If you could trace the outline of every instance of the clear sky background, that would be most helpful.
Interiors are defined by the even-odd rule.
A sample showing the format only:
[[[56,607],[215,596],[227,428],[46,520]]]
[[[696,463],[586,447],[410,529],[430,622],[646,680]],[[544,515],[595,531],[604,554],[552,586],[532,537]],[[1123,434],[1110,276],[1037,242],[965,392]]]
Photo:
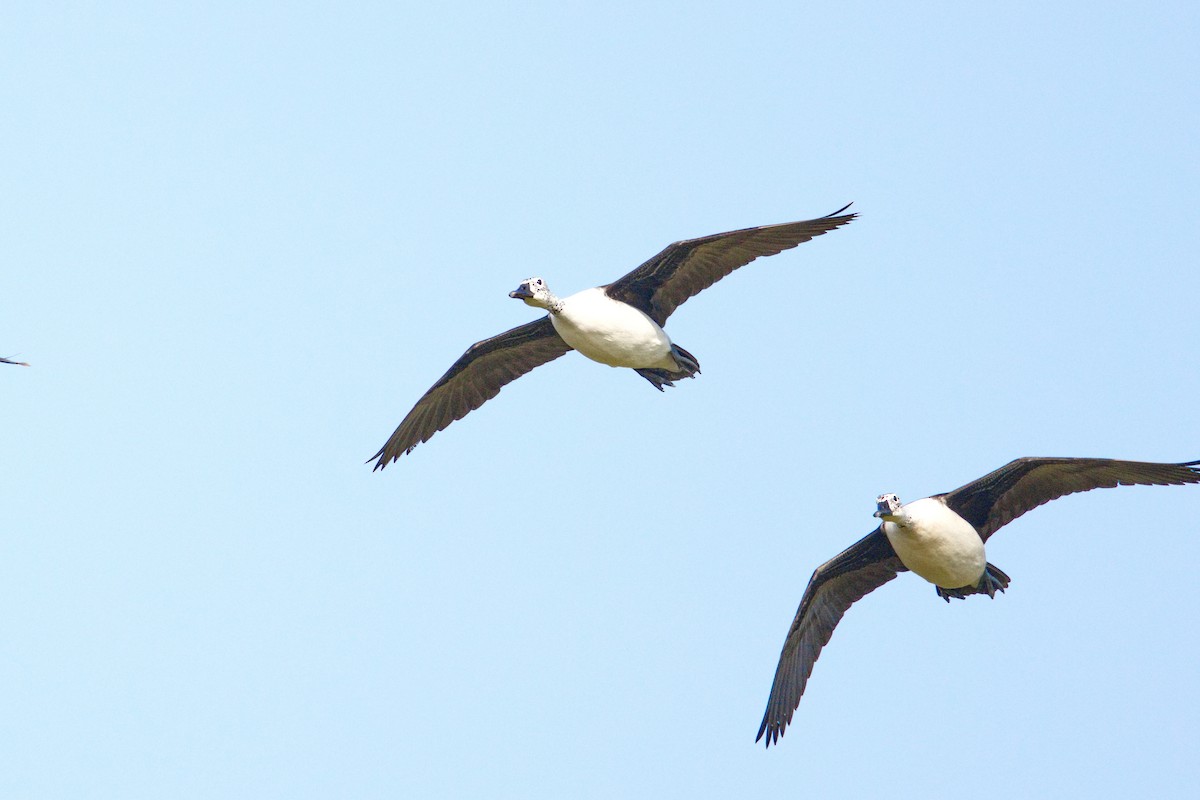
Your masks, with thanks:
[[[874,497],[893,490],[906,500],[952,489],[1024,454],[1176,461],[1200,458],[1200,53],[1197,3],[810,4],[606,4],[7,4],[1,17],[0,353],[34,365],[0,368],[4,433],[0,459],[0,795],[6,798],[679,797],[1181,796],[1200,782],[1198,488],[1128,488],[1074,496],[1029,513],[991,540],[988,557],[1014,578],[1008,594],[947,605],[909,574],[855,605],[836,632],[778,749],[753,744],[780,647],[812,569],[873,528]],[[506,293],[535,274],[563,295],[614,279],[677,239],[823,215],[853,200],[862,217],[844,229],[743,269],[679,309],[666,328],[702,362],[703,375],[661,395],[640,377],[570,355],[536,371],[381,474],[363,463],[467,345],[537,316]]]

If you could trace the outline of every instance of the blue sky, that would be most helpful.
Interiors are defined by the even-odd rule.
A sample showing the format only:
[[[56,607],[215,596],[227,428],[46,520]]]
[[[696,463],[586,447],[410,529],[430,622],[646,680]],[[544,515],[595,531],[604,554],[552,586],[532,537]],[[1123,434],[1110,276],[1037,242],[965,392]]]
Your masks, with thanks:
[[[1022,517],[989,542],[989,558],[1014,578],[1007,595],[945,605],[923,581],[904,575],[851,609],[818,664],[793,724],[776,750],[752,744],[783,638],[812,569],[870,530],[877,493],[910,499],[954,488],[1023,454],[1177,461],[1200,458],[1198,51],[1200,9],[1195,4],[801,5],[792,3],[474,4],[111,4],[13,4],[0,24],[0,98],[5,112],[0,353],[34,365],[0,368],[6,434],[0,454],[0,715],[0,795],[7,797],[721,797],[772,794],[903,798],[1001,789],[1012,796],[1172,796],[1200,781],[1195,488],[1129,488],[1066,498]],[[536,371],[381,474],[364,465],[410,407],[471,342],[534,318],[505,294],[533,274],[564,294],[614,279],[676,239],[826,214],[854,200],[854,224],[740,271],[679,309],[666,329],[702,362],[703,375],[661,395],[638,376],[569,356]]]

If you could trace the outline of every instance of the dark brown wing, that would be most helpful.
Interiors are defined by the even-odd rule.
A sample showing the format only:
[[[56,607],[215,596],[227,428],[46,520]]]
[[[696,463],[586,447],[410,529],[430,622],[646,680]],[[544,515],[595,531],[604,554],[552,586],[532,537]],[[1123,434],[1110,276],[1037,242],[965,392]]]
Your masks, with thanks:
[[[559,357],[572,349],[559,337],[548,316],[472,345],[414,406],[385,444],[371,459],[377,459],[374,469],[381,469],[452,423],[497,395],[503,386],[539,366]]]
[[[838,216],[847,206],[830,215],[817,219],[731,231],[674,243],[640,266],[605,288],[608,296],[639,308],[662,326],[679,305],[737,269],[760,257],[774,255],[850,222],[857,214]]]
[[[755,742],[767,736],[767,747],[783,735],[799,703],[809,677],[822,649],[829,641],[834,629],[848,608],[862,597],[891,580],[901,571],[906,571],[881,529],[877,529],[814,571],[782,649],[765,713]]]
[[[1140,462],[1093,458],[1049,458],[1028,457],[1015,460],[997,470],[951,492],[940,495],[949,507],[973,525],[985,542],[999,528],[1040,505],[1069,494],[1122,485],[1176,485],[1200,483],[1200,461],[1173,463]]]

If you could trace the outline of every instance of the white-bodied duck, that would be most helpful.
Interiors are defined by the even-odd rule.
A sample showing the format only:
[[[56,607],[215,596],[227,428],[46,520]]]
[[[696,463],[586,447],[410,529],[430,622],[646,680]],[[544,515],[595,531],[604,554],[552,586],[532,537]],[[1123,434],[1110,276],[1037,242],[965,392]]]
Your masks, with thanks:
[[[766,746],[777,741],[791,721],[815,662],[844,613],[853,603],[908,569],[935,585],[937,595],[947,600],[980,593],[992,597],[1009,586],[1010,577],[986,560],[985,541],[1000,528],[1033,508],[1068,494],[1121,485],[1179,485],[1200,483],[1200,462],[1156,463],[1090,458],[1021,458],[956,490],[903,504],[894,493],[878,496],[875,516],[883,521],[877,529],[814,571],[782,648],[769,699],[756,741],[766,736]]]
[[[602,364],[633,369],[661,391],[678,379],[694,377],[699,371],[699,362],[683,348],[673,343],[662,327],[678,306],[735,270],[760,257],[773,255],[851,222],[857,214],[844,214],[847,206],[827,216],[811,220],[737,230],[674,243],[616,282],[561,298],[553,294],[541,277],[525,279],[509,296],[549,312],[547,316],[472,345],[414,406],[385,444],[373,457],[376,469],[383,468],[496,395],[509,382],[573,349]]]

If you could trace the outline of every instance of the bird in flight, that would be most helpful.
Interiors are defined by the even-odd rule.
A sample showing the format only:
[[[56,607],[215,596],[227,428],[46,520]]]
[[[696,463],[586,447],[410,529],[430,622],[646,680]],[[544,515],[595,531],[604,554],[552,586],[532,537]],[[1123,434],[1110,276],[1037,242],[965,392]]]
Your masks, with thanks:
[[[670,339],[662,327],[678,306],[735,270],[761,257],[774,255],[851,222],[857,214],[843,214],[849,205],[827,216],[810,220],[744,229],[676,242],[615,282],[561,298],[552,293],[542,277],[530,277],[508,296],[549,312],[546,316],[472,345],[420,399],[372,459],[378,471],[498,394],[504,385],[573,349],[590,359],[609,366],[631,368],[661,391],[678,379],[694,377],[700,371],[697,359]]]
[[[1040,505],[1069,494],[1122,485],[1179,485],[1200,483],[1200,462],[1158,463],[1091,458],[1043,458],[1023,457],[951,492],[902,504],[894,493],[878,496],[875,516],[883,521],[874,531],[814,571],[784,643],[756,743],[765,736],[768,747],[783,735],[797,708],[814,665],[841,618],[853,603],[908,569],[935,585],[937,595],[948,601],[974,594],[993,595],[1008,588],[1010,577],[986,561],[985,543],[998,529]]]

